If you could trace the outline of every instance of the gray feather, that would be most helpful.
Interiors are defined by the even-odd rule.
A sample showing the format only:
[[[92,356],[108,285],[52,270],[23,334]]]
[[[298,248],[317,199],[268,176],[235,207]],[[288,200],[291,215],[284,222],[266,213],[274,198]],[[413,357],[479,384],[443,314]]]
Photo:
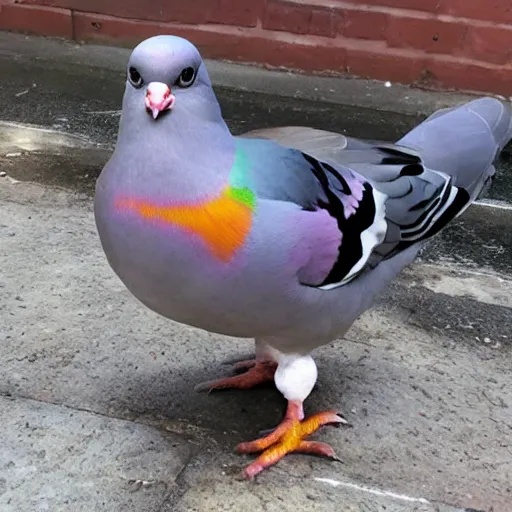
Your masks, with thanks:
[[[455,108],[438,111],[399,140],[396,144],[418,151],[421,155],[425,166],[431,169],[441,170],[452,177],[454,185],[465,188],[470,194],[472,200],[477,198],[484,185],[494,173],[493,162],[512,136],[512,115],[511,106],[493,98],[485,97]]]
[[[320,160],[332,160],[337,161],[346,157],[358,159],[356,155],[357,150],[366,150],[372,147],[371,142],[349,137],[336,133],[307,127],[295,126],[284,126],[250,131],[240,136],[244,138],[255,138],[272,140],[285,147],[296,149],[309,154]],[[346,150],[355,151],[352,157],[348,156]]]

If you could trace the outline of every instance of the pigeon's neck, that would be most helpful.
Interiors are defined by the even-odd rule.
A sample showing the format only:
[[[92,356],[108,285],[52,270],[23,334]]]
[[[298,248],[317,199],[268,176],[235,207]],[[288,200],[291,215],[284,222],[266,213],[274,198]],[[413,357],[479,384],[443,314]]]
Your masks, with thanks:
[[[124,177],[118,177],[131,188],[136,180],[138,190],[147,196],[171,202],[200,201],[217,196],[229,184],[231,172],[235,164],[236,142],[223,120],[207,121],[193,123],[186,119],[180,120],[173,111],[164,118],[155,121],[147,114],[139,124],[139,129],[134,131],[125,118],[121,120],[115,158],[129,165],[130,169],[124,169]]]

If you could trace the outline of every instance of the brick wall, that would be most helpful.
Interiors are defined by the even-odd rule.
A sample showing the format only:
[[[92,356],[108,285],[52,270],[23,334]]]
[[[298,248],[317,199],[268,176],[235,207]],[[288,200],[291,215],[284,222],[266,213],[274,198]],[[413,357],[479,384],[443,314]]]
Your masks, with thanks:
[[[146,37],[161,33],[172,33],[189,38],[200,48],[204,56],[299,70],[311,73],[346,74],[436,88],[452,88],[512,95],[512,0],[226,0],[0,0],[0,29],[62,37],[79,40],[131,45]]]

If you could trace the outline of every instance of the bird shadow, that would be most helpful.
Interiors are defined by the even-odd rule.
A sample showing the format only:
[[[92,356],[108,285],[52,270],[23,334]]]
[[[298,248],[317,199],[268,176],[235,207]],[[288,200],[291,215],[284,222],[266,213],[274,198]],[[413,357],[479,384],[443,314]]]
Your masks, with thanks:
[[[139,374],[117,388],[119,392],[116,396],[114,407],[129,412],[132,417],[141,418],[148,422],[169,421],[183,421],[198,428],[220,433],[228,432],[236,437],[239,432],[245,439],[248,435],[257,435],[260,430],[273,426],[279,422],[285,409],[285,400],[272,383],[265,384],[249,390],[226,390],[207,392],[196,392],[193,387],[200,382],[229,375],[229,367],[219,363],[215,368],[199,368],[195,366],[182,366],[178,372],[162,369],[155,372]]]
[[[116,387],[116,396],[111,398],[110,409],[116,409],[126,415],[151,423],[180,421],[198,428],[207,430],[211,436],[230,434],[229,443],[246,440],[274,427],[282,420],[286,407],[286,401],[272,382],[247,390],[227,390],[208,392],[195,392],[194,387],[197,383],[214,378],[229,375],[230,367],[221,361],[213,367],[182,366],[179,370],[164,368],[155,371],[122,377],[126,380]],[[368,385],[360,387],[353,384],[367,380],[363,367],[351,368],[349,361],[319,356],[319,381],[305,404],[306,416],[328,408],[343,412],[345,402],[351,403],[362,398],[358,394],[367,389]],[[232,360],[244,359],[242,355]],[[354,379],[355,371],[358,375]]]

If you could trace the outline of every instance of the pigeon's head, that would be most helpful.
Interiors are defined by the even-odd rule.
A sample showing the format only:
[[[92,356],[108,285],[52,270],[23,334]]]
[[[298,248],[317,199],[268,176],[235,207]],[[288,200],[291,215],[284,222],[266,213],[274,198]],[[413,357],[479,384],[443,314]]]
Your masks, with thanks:
[[[166,35],[152,37],[140,43],[133,51],[128,62],[126,90],[123,105],[124,111],[129,110],[132,115],[149,116],[155,121],[168,116],[173,117],[174,112],[194,118],[213,120],[220,116],[220,110],[205,67],[198,51],[194,45],[185,39],[179,37]]]

